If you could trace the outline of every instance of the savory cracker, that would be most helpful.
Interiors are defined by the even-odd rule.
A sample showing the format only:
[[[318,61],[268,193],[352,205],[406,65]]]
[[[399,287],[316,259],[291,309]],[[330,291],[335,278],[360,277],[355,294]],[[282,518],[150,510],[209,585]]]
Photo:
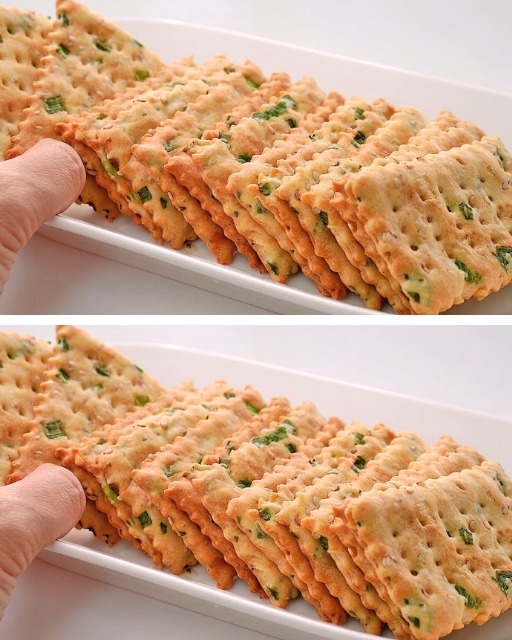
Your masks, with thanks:
[[[318,541],[327,553],[314,555],[315,574],[333,588],[337,588],[340,571],[350,588],[361,597],[362,602],[369,610],[374,610],[381,620],[393,629],[397,636],[402,634],[401,626],[397,626],[395,613],[378,596],[373,589],[368,589],[368,580],[354,563],[346,547],[347,539],[341,542],[339,538],[331,529],[335,514],[341,513],[343,507],[349,502],[350,498],[362,492],[375,493],[404,480],[410,486],[416,481],[424,480],[426,472],[432,477],[460,470],[482,462],[482,457],[472,449],[459,447],[452,439],[442,438],[438,443],[407,464],[408,458],[397,456],[397,446],[401,446],[399,440],[376,456],[355,479],[339,487],[327,497],[321,500],[317,508],[301,520],[301,527],[310,532],[312,537]],[[398,475],[393,477],[395,471],[399,471]]]
[[[248,527],[259,527],[274,540],[276,544],[284,553],[300,579],[306,583],[314,596],[318,598],[322,606],[327,608],[331,597],[337,598],[348,613],[357,618],[368,632],[380,633],[380,623],[374,614],[362,605],[358,596],[352,592],[342,577],[335,583],[335,587],[329,592],[323,582],[317,579],[313,572],[313,565],[302,551],[298,541],[303,531],[298,527],[291,531],[291,520],[300,523],[300,513],[304,500],[310,493],[314,493],[317,483],[324,483],[324,492],[328,484],[334,484],[353,469],[371,459],[394,439],[394,434],[385,425],[378,425],[371,430],[357,421],[353,421],[341,432],[334,437],[322,451],[310,460],[306,469],[300,469],[298,473],[290,473],[290,469],[284,470],[276,469],[276,478],[269,477],[269,490],[263,491],[264,487],[260,487],[261,495],[257,502],[257,508],[250,509],[244,521]],[[282,509],[284,518],[285,522],[278,522]]]
[[[319,453],[339,431],[343,429],[343,424],[338,418],[331,418],[314,436],[310,438],[290,456],[282,460],[259,478],[255,478],[250,485],[238,491],[238,496],[232,497],[221,517],[231,519],[248,537],[254,545],[279,567],[283,574],[288,576],[301,593],[304,599],[312,605],[322,619],[338,624],[346,619],[346,614],[339,602],[328,593],[323,585],[317,582],[311,572],[307,581],[300,579],[288,562],[284,553],[263,530],[256,519],[250,514],[256,508],[263,494],[269,494],[277,489],[279,484],[306,471]],[[211,486],[206,487],[211,493]]]
[[[234,575],[234,570],[226,561],[223,556],[212,544],[210,540],[182,509],[164,494],[174,476],[178,476],[215,449],[225,440],[232,436],[250,420],[251,416],[263,409],[265,404],[260,394],[250,387],[246,387],[242,394],[242,398],[235,396],[227,399],[225,408],[211,413],[209,419],[200,422],[184,436],[180,437],[144,462],[139,469],[134,470],[133,475],[134,480],[145,492],[149,499],[170,522],[175,532],[183,537],[183,541],[192,551],[197,559],[205,568],[220,588],[230,588]],[[249,587],[257,593],[261,593],[261,589],[254,578]]]
[[[168,522],[148,500],[146,494],[132,481],[131,474],[148,457],[203,420],[226,401],[226,395],[237,395],[235,391],[223,381],[219,381],[200,391],[189,384],[179,385],[163,394],[143,415],[139,415],[137,420],[118,427],[109,428],[108,432],[101,431],[81,444],[76,450],[71,465],[68,456],[67,465],[82,481],[89,497],[95,500],[99,509],[106,513],[112,523],[123,537],[145,552],[157,566],[165,565],[175,573],[181,573],[188,564],[194,563],[193,556],[183,543],[182,539],[171,528]]]
[[[4,160],[7,152],[11,145],[11,138],[18,133],[18,127],[24,110],[28,105],[30,96],[32,92],[32,84],[36,76],[48,34],[52,26],[52,22],[50,18],[38,15],[34,12],[1,6],[0,11],[0,42],[2,46],[0,65],[0,160]]]
[[[349,202],[357,208],[357,214],[379,257],[385,264],[407,298],[414,313],[433,314],[439,313],[471,297],[481,299],[510,282],[509,258],[512,253],[512,239],[508,219],[511,206],[509,192],[512,177],[510,157],[498,139],[486,137],[480,141],[399,164],[391,164],[354,175],[345,186]]]
[[[85,330],[70,326],[60,326],[56,332],[56,346],[49,360],[37,404],[34,408],[34,419],[30,421],[29,430],[19,451],[19,459],[14,462],[8,482],[19,480],[44,462],[58,463],[54,453],[57,448],[73,446],[83,437],[157,398],[164,390],[157,381],[116,350],[89,336]]]
[[[227,186],[228,190],[263,228],[278,241],[279,245],[290,254],[300,267],[305,276],[312,280],[322,294],[338,299],[346,294],[345,288],[337,275],[332,272],[324,261],[316,256],[312,250],[308,252],[303,242],[296,243],[286,229],[265,205],[265,198],[269,193],[268,183],[264,182],[261,188],[253,183],[257,182],[262,173],[272,168],[279,158],[286,158],[289,152],[297,152],[309,139],[310,134],[329,119],[338,106],[344,101],[340,94],[330,93],[316,110],[310,113],[291,131],[282,138],[275,140],[273,145],[263,150],[261,154],[254,156],[229,178]]]
[[[48,41],[34,84],[34,89],[19,127],[19,132],[13,139],[13,146],[7,157],[18,156],[44,137],[56,138],[55,124],[66,119],[67,115],[89,110],[92,106],[132,85],[156,74],[162,66],[162,62],[156,54],[149,51],[125,31],[72,0],[56,0],[57,21],[47,37]]]
[[[396,313],[410,313],[410,304],[391,277],[384,262],[375,254],[371,242],[357,216],[355,210],[346,199],[343,187],[352,175],[348,174],[333,182],[333,187],[336,192],[330,202],[328,219],[330,229],[354,266],[359,268],[365,280],[374,285],[384,298],[388,299]],[[437,118],[425,127],[415,136],[388,156],[376,158],[368,167],[362,167],[360,171],[370,171],[374,168],[393,162],[411,161],[429,153],[436,153],[482,138],[483,132],[471,122],[459,122],[450,112],[441,112]]]
[[[228,264],[232,261],[235,245],[224,235],[223,231],[183,186],[179,184],[173,176],[164,170],[164,166],[168,161],[169,155],[187,145],[194,139],[201,136],[204,130],[219,121],[225,113],[237,106],[246,99],[250,99],[253,91],[262,81],[261,71],[249,62],[242,66],[236,65],[227,65],[224,77],[215,78],[215,85],[210,87],[187,106],[186,111],[179,111],[144,136],[132,149],[136,161],[141,164],[162,191],[169,196],[174,206],[179,209],[198,235],[206,244],[221,264]],[[165,230],[170,225],[166,217],[155,213],[154,218],[156,223]]]
[[[192,68],[181,77],[179,82],[165,83],[129,99],[124,103],[99,114],[94,120],[87,116],[74,122],[72,127],[74,139],[81,147],[85,145],[95,151],[104,170],[98,169],[98,162],[94,160],[97,180],[108,187],[111,198],[126,209],[151,232],[157,241],[166,240],[174,249],[181,249],[186,242],[196,239],[196,235],[179,210],[172,206],[165,191],[152,181],[146,170],[131,153],[131,146],[136,143],[152,128],[156,127],[163,121],[186,108],[200,96],[208,93],[212,84],[224,82],[234,84],[238,80],[238,85],[250,91],[246,78],[241,74],[258,74],[253,65],[245,65],[228,74],[225,69],[228,62],[224,56],[218,56],[201,68]]]
[[[398,609],[410,635],[419,640],[435,640],[473,621],[480,624],[510,608],[512,602],[510,597],[512,570],[509,524],[512,505],[511,482],[497,463],[484,463],[479,466],[446,476],[425,481],[412,487],[391,488],[371,496],[362,495],[352,501],[346,510],[347,520],[374,571],[374,586],[382,597]]]
[[[23,443],[23,435],[29,430],[29,422],[34,416],[33,408],[37,401],[37,396],[40,390],[40,386],[44,379],[44,374],[48,367],[48,361],[52,353],[52,346],[47,342],[35,339],[31,336],[22,336],[16,333],[0,332],[0,485],[4,485],[6,477],[10,472],[12,462],[18,458],[18,449]]]
[[[249,118],[244,118],[229,130],[229,140],[198,141],[191,144],[188,153],[182,153],[172,156],[165,168],[199,200],[203,208],[209,211],[214,219],[235,242],[239,251],[248,257],[251,266],[264,268],[276,281],[283,282],[299,268],[289,254],[280,247],[277,241],[258,224],[225,188],[227,178],[254,155],[259,153],[275,139],[294,128],[304,115],[315,109],[325,97],[311,78],[305,78],[290,86],[288,93],[276,97]],[[215,159],[215,154],[222,154]],[[239,243],[241,237],[245,242]]]
[[[387,155],[407,140],[425,125],[425,120],[415,108],[406,107],[398,110],[370,136],[366,138],[360,127],[355,135],[346,134],[339,138],[338,142],[310,161],[276,191],[278,197],[288,199],[290,206],[298,212],[298,219],[304,230],[308,233],[317,253],[327,261],[331,268],[339,273],[342,280],[353,292],[361,291],[361,295],[368,306],[380,307],[380,297],[373,287],[367,285],[359,272],[353,266],[329,229],[330,200],[333,194],[333,181],[348,172],[356,171],[358,167],[371,163],[376,156]]]
[[[310,238],[300,223],[297,215],[288,205],[276,196],[276,191],[285,177],[291,175],[316,155],[325,151],[338,140],[342,134],[357,127],[357,120],[365,120],[367,128],[372,121],[382,122],[391,116],[394,111],[393,107],[381,99],[370,105],[362,99],[355,97],[339,105],[325,122],[315,122],[309,115],[298,127],[281,139],[276,140],[273,145],[231,177],[228,183],[228,187],[248,209],[253,217],[259,220],[272,220],[281,226],[299,256],[304,256],[308,269],[306,275],[313,278],[318,285],[317,277],[320,282],[319,288],[321,292],[335,298],[345,297],[347,291],[338,274],[330,268],[324,258],[316,254]],[[380,301],[359,277],[358,290],[366,305],[380,308]],[[254,171],[249,171],[254,164]],[[262,210],[267,215],[261,216]]]
[[[295,409],[283,415],[280,406],[277,420],[268,420],[260,434],[231,452],[221,463],[209,466],[195,465],[187,475],[186,479],[170,484],[167,494],[179,504],[190,504],[190,482],[213,519],[221,528],[225,537],[231,542],[239,558],[245,561],[257,578],[274,605],[284,607],[290,599],[296,596],[298,592],[288,577],[292,571],[281,572],[282,565],[286,563],[284,556],[278,566],[259,550],[237,525],[236,521],[226,516],[226,508],[231,499],[240,495],[244,489],[279,462],[289,457],[309,437],[317,433],[325,422],[314,406],[309,403],[304,403]]]

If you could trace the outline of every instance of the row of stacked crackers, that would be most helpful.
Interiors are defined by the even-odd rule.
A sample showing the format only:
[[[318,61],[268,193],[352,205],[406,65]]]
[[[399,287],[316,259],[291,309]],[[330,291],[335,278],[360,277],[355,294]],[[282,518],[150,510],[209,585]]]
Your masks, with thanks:
[[[512,276],[512,159],[498,138],[486,136],[477,126],[446,111],[430,122],[414,107],[395,107],[382,98],[369,103],[356,95],[347,100],[336,92],[325,94],[311,77],[293,81],[285,71],[266,76],[254,63],[236,64],[221,54],[198,66],[190,57],[167,64],[128,34],[71,0],[56,0],[57,21],[3,8],[0,13],[2,48],[16,50],[18,73],[3,80],[13,97],[0,104],[8,123],[0,151],[8,157],[18,155],[43,136],[61,137],[79,152],[90,175],[81,199],[112,220],[124,213],[148,230],[156,241],[178,250],[199,239],[221,264],[230,264],[237,253],[243,255],[252,267],[282,284],[301,271],[326,296],[340,300],[352,292],[370,309],[379,310],[387,300],[397,314],[438,314],[470,298],[482,299],[509,283]],[[0,64],[12,64],[8,55]]]
[[[309,400],[293,407],[285,396],[266,399],[251,386],[238,390],[220,378],[200,390],[190,380],[167,389],[125,356],[74,326],[57,327],[55,346],[16,334],[0,333],[0,469],[3,481],[15,482],[44,462],[64,465],[79,477],[89,501],[79,524],[113,545],[122,537],[147,555],[156,566],[179,574],[199,562],[220,589],[229,589],[237,578],[246,582],[250,591],[283,608],[300,594],[327,623],[342,624],[349,617],[358,620],[366,632],[379,635],[386,624],[397,639],[435,640],[474,621],[480,625],[512,605],[512,482],[497,463],[489,462],[470,446],[461,446],[446,435],[430,448],[412,431],[396,433],[382,423],[370,427],[354,419],[346,424],[338,417],[325,418]]]

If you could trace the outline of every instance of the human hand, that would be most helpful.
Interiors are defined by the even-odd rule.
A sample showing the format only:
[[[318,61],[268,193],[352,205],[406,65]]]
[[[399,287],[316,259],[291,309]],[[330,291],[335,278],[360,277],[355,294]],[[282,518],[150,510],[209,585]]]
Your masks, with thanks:
[[[42,224],[70,206],[82,190],[85,182],[85,170],[79,156],[70,146],[52,139],[43,139],[22,155],[11,160],[0,162],[0,293],[2,292],[17,254]]]
[[[2,617],[18,578],[45,546],[67,533],[79,520],[85,507],[85,494],[78,479],[68,470],[53,464],[43,464],[23,479],[13,484],[0,487],[0,618]]]

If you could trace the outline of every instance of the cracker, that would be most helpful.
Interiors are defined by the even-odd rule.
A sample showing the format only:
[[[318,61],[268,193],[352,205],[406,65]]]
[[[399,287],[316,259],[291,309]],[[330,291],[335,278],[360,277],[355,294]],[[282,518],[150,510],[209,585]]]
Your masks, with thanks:
[[[220,552],[212,545],[210,540],[193,521],[164,494],[174,476],[181,473],[216,448],[246,423],[253,414],[264,408],[264,402],[260,394],[248,386],[243,392],[243,401],[238,397],[228,398],[228,407],[212,413],[210,418],[200,423],[185,436],[177,438],[174,442],[146,460],[133,474],[134,480],[145,492],[149,499],[170,522],[175,532],[182,536],[185,543],[193,552],[196,558],[205,568],[220,588],[230,588],[234,575],[234,570],[225,560]],[[261,591],[255,580],[249,586],[255,593]]]
[[[161,395],[158,401],[149,403],[137,412],[102,428],[73,446],[55,450],[55,456],[80,479],[88,497],[109,521],[122,537],[128,540],[137,548],[144,550],[160,569],[164,563],[174,572],[181,572],[191,558],[180,540],[166,535],[163,549],[153,548],[145,527],[150,524],[166,526],[167,520],[149,507],[148,512],[139,520],[140,513],[132,513],[123,495],[130,482],[130,465],[136,464],[137,457],[149,451],[157,435],[172,433],[173,426],[170,412],[198,399],[199,393],[191,383],[187,382],[176,386]],[[138,446],[134,452],[134,440]]]
[[[225,188],[228,177],[254,155],[259,153],[275,139],[295,127],[305,114],[316,108],[324,97],[312,79],[305,78],[293,84],[286,94],[279,96],[248,118],[244,118],[230,129],[228,141],[222,142],[218,139],[209,142],[201,140],[198,144],[192,143],[188,153],[177,154],[169,159],[166,170],[172,173],[180,183],[187,187],[190,192],[223,228],[225,233],[234,240],[239,251],[248,257],[251,266],[264,268],[277,282],[283,282],[299,268],[288,252],[282,250],[277,241],[252,219],[247,212]],[[240,237],[245,241],[240,244]],[[217,153],[222,154],[215,159]]]
[[[306,581],[299,578],[281,550],[259,525],[258,519],[252,515],[264,493],[268,495],[281,483],[304,472],[314,458],[343,427],[343,423],[337,418],[331,418],[314,437],[310,438],[289,457],[276,464],[259,479],[254,479],[249,487],[245,487],[238,496],[231,499],[226,510],[226,516],[230,518],[268,558],[274,562],[285,575],[289,576],[293,583],[300,591],[304,599],[312,605],[322,619],[338,624],[346,619],[346,614],[339,602],[328,593],[323,585],[317,582],[311,573]]]
[[[298,592],[285,574],[257,548],[231,518],[226,516],[226,508],[230,499],[239,495],[251,482],[273,466],[279,459],[289,457],[310,433],[314,433],[325,423],[312,404],[306,403],[287,413],[282,412],[283,408],[280,402],[271,413],[267,410],[259,435],[241,444],[240,448],[231,451],[228,458],[223,458],[222,463],[207,466],[202,464],[193,466],[184,478],[178,478],[170,484],[166,494],[184,509],[195,511],[193,504],[193,493],[207,510],[207,517],[201,524],[203,530],[208,527],[210,516],[221,529],[225,538],[233,547],[237,555],[250,569],[273,604],[283,608],[290,599],[296,597]],[[224,542],[222,551],[229,546]]]
[[[146,91],[157,89],[168,83],[183,81],[199,72],[190,58],[186,57],[172,64],[165,65],[154,78],[150,78],[134,87],[129,87],[124,91],[113,98],[107,99],[92,108],[89,112],[67,117],[66,121],[59,122],[55,125],[55,129],[62,139],[73,147],[81,157],[88,174],[88,180],[85,188],[80,197],[99,212],[107,212],[107,219],[112,222],[122,213],[133,218],[136,223],[142,224],[142,216],[130,208],[126,199],[120,196],[113,181],[96,153],[80,140],[79,126],[87,128],[106,118],[108,113],[112,118],[118,115],[125,105],[131,101],[141,97]],[[151,222],[151,218],[144,216],[145,225],[159,243],[163,241],[162,235]],[[91,176],[97,181],[97,188],[91,183]]]
[[[214,124],[227,112],[238,105],[245,98],[249,99],[254,89],[262,80],[261,71],[249,62],[242,66],[225,66],[228,71],[218,84],[210,88],[187,107],[187,111],[180,111],[144,136],[141,141],[132,148],[132,153],[163,192],[169,195],[174,206],[179,209],[221,264],[229,264],[232,260],[235,247],[231,240],[224,235],[223,231],[183,186],[178,183],[173,176],[164,170],[169,154],[187,145],[196,137],[200,137],[204,130]],[[168,225],[161,215],[157,220],[164,228]]]
[[[276,140],[272,146],[264,149],[262,153],[252,158],[250,162],[243,165],[240,170],[230,176],[226,188],[247,210],[255,221],[259,222],[267,232],[275,238],[283,249],[289,252],[300,267],[305,276],[312,280],[322,294],[337,299],[345,295],[346,291],[338,276],[331,271],[326,263],[315,255],[311,243],[305,246],[303,241],[295,242],[293,237],[266,206],[266,198],[271,195],[268,191],[269,183],[262,180],[261,186],[256,184],[263,173],[267,174],[280,158],[286,158],[288,154],[297,152],[309,139],[310,134],[329,119],[333,112],[343,101],[343,97],[335,93],[329,95],[314,112],[309,114],[291,131],[282,138]]]
[[[276,469],[276,478],[268,477],[270,487],[260,487],[262,494],[257,503],[257,508],[250,509],[244,522],[253,527],[257,526],[273,539],[277,545],[285,554],[297,574],[311,588],[311,594],[318,598],[323,607],[329,608],[329,599],[333,597],[339,599],[344,609],[352,616],[357,618],[368,632],[380,633],[380,623],[374,614],[361,605],[359,598],[347,586],[343,578],[336,583],[336,588],[329,592],[321,581],[317,580],[313,573],[313,567],[299,546],[300,528],[292,533],[288,522],[284,525],[277,520],[282,509],[290,515],[296,505],[295,498],[305,491],[312,491],[317,482],[328,482],[334,477],[339,476],[343,469],[351,469],[358,459],[362,459],[361,452],[368,461],[389,442],[393,440],[394,434],[382,424],[371,430],[354,420],[327,445],[320,453],[310,460],[307,469],[298,469],[298,474],[289,469],[285,470]]]
[[[481,456],[470,448],[461,448],[450,438],[442,438],[435,446],[429,449],[402,469],[396,477],[384,483],[380,482],[374,483],[376,477],[386,480],[403,464],[390,447],[375,458],[354,482],[340,486],[339,490],[319,502],[318,508],[309,515],[302,519],[301,526],[310,532],[313,538],[320,541],[330,557],[327,561],[317,563],[316,572],[328,583],[337,580],[336,573],[333,569],[333,562],[344,577],[351,589],[360,596],[363,603],[368,609],[372,610],[400,636],[404,630],[396,622],[396,615],[373,589],[369,589],[367,577],[356,565],[347,549],[348,540],[345,536],[342,543],[331,527],[335,514],[339,514],[350,500],[345,499],[366,490],[368,494],[379,492],[398,482],[405,482],[409,485],[424,479],[427,469],[431,477],[445,473],[457,471],[482,461]],[[391,460],[391,468],[386,458]]]
[[[363,494],[345,509],[351,529],[357,529],[357,539],[375,573],[375,586],[386,599],[399,609],[410,635],[421,640],[437,639],[473,621],[480,624],[510,608],[511,549],[508,532],[511,506],[510,481],[497,463],[486,463],[448,476],[426,481],[412,487],[392,488],[370,497]]]
[[[160,395],[164,389],[156,380],[114,349],[89,336],[85,330],[70,326],[57,327],[56,336],[57,345],[48,363],[45,380],[41,385],[40,394],[24,443],[19,450],[19,459],[14,461],[8,482],[20,479],[44,462],[58,463],[54,453],[57,448],[71,446],[96,429],[112,422]]]
[[[330,153],[329,147],[341,140],[346,139],[347,131],[353,133],[356,126],[358,136],[365,136],[373,131],[393,113],[393,107],[381,99],[370,105],[362,99],[354,98],[338,109],[328,122],[310,133],[311,138],[295,152],[277,160],[277,166],[257,178],[257,186],[262,192],[260,197],[264,207],[273,213],[285,230],[288,236],[307,258],[312,270],[317,273],[331,269],[325,259],[316,252],[313,241],[300,223],[296,208],[287,201],[277,197],[279,188],[286,189],[286,185],[294,184],[293,191],[302,189],[300,176],[306,172],[315,154]],[[369,306],[379,307],[380,302],[359,278],[359,290],[363,298]],[[250,186],[253,197],[257,197],[256,186]],[[339,269],[332,272],[340,279]],[[351,283],[359,277],[355,273]]]
[[[284,535],[285,528],[296,539],[301,552],[310,563],[317,580],[323,582],[332,594],[337,596],[344,607],[360,620],[365,628],[373,628],[376,624],[375,616],[370,613],[369,601],[360,601],[344,576],[339,570],[329,554],[329,550],[333,543],[328,536],[314,537],[308,529],[303,528],[302,521],[309,516],[314,518],[318,513],[319,507],[331,494],[333,502],[344,493],[343,489],[357,493],[362,487],[371,485],[376,477],[389,477],[405,466],[422,452],[424,445],[414,433],[401,433],[387,445],[378,440],[371,433],[362,439],[362,444],[356,457],[347,456],[336,468],[336,473],[326,474],[312,485],[297,493],[294,499],[283,506],[276,518],[280,525],[281,543],[290,535]]]
[[[66,119],[67,115],[89,110],[92,106],[129,86],[156,74],[163,64],[156,54],[149,51],[129,34],[72,0],[56,0],[57,21],[48,36],[48,42],[34,84],[34,90],[19,126],[19,132],[13,139],[13,146],[7,157],[18,156],[44,137],[56,138],[55,124]]]
[[[280,94],[286,90],[291,84],[290,77],[286,72],[273,72],[269,78],[262,83],[248,96],[232,109],[224,114],[212,127],[204,131],[201,138],[207,140],[221,137],[225,137],[231,127],[237,124],[245,117],[249,117],[267,103],[275,96]]]
[[[47,342],[35,339],[31,336],[24,336],[11,332],[0,332],[0,485],[5,484],[6,477],[10,472],[12,462],[18,458],[18,449],[23,443],[23,435],[29,430],[29,422],[34,416],[33,410],[45,372],[48,367],[48,360],[52,352],[52,347]]]
[[[117,205],[108,195],[108,191],[99,185],[91,174],[87,173],[84,187],[76,200],[76,204],[85,204],[90,206],[99,214],[103,216],[111,222],[118,218],[122,212]]]
[[[358,216],[375,249],[406,296],[414,313],[433,314],[439,313],[471,297],[481,299],[510,282],[509,259],[512,247],[509,224],[511,171],[510,157],[498,139],[486,137],[479,141],[435,154],[429,154],[411,162],[387,165],[367,173],[356,174],[347,182],[346,189],[351,204],[357,207]]]
[[[52,26],[52,22],[50,18],[38,15],[31,11],[24,11],[11,7],[0,7],[0,40],[2,47],[2,53],[0,61],[0,160],[5,159],[7,152],[11,145],[11,138],[18,133],[18,126],[23,114],[23,110],[28,106],[29,98],[32,92],[32,84],[36,76],[48,34]]]
[[[360,269],[365,280],[374,285],[383,297],[387,298],[397,313],[410,313],[410,303],[390,277],[384,262],[376,255],[362,226],[359,222],[354,208],[348,202],[344,193],[344,186],[351,176],[346,175],[332,185],[336,192],[331,201],[329,212],[329,227],[335,236],[339,244],[343,246],[351,263]],[[405,144],[385,158],[376,158],[369,167],[363,167],[361,171],[369,171],[378,166],[382,166],[391,162],[410,161],[429,153],[435,153],[471,142],[482,137],[483,132],[471,122],[459,122],[450,112],[441,112],[437,118],[425,127]]]
[[[104,513],[97,510],[95,502],[87,498],[85,508],[79,521],[74,527],[79,530],[84,529],[91,531],[96,537],[105,541],[108,546],[114,546],[121,538],[116,528],[111,525]]]
[[[222,82],[241,85],[249,92],[249,87],[243,73],[257,73],[252,66],[246,65],[237,72],[233,66],[233,73],[225,72],[227,60],[223,55],[211,60],[203,69],[193,68],[182,77],[180,82],[165,83],[101,114],[94,120],[87,116],[73,126],[74,139],[81,145],[85,144],[96,153],[103,167],[102,175],[111,186],[109,192],[113,199],[127,205],[132,215],[151,231],[157,241],[163,239],[176,249],[182,248],[185,243],[195,239],[196,235],[179,210],[172,206],[165,191],[152,181],[146,170],[131,153],[131,144],[138,143],[149,130],[188,106],[200,96],[210,92],[210,84]]]
[[[369,137],[362,133],[361,124],[355,136],[353,131],[340,137],[338,142],[310,161],[277,189],[276,195],[289,201],[291,207],[298,212],[297,217],[304,230],[308,233],[317,253],[327,261],[331,268],[339,273],[342,280],[351,291],[360,291],[366,305],[375,308],[380,308],[381,298],[373,287],[367,285],[358,271],[347,258],[346,254],[329,229],[330,200],[333,193],[332,181],[348,171],[354,171],[358,166],[370,163],[375,156],[387,154],[409,139],[411,135],[424,125],[425,121],[416,109],[410,108],[401,108]]]

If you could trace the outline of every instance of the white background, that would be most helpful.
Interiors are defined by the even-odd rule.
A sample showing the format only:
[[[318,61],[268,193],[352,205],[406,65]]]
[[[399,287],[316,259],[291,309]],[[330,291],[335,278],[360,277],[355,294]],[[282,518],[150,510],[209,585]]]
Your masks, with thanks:
[[[512,420],[510,393],[512,386],[512,371],[510,364],[511,328],[501,326],[389,327],[375,326],[204,326],[110,326],[102,325],[85,327],[92,333],[109,343],[144,342],[178,345],[246,358],[311,373],[496,415]],[[75,640],[78,634],[82,640],[96,640],[106,638],[133,640],[150,637],[226,640],[264,640],[264,636],[117,588],[36,561],[22,578],[0,628],[0,638],[7,640]],[[52,340],[54,333],[53,326],[17,325],[0,327],[34,335]],[[512,444],[512,433],[503,446],[509,449]]]
[[[325,51],[475,85],[512,94],[512,83],[509,27],[512,22],[512,4],[507,0],[419,0],[366,0],[362,2],[346,0],[196,0],[189,2],[146,1],[134,0],[119,1],[89,0],[88,5],[108,17],[137,17],[170,18],[253,34]],[[75,249],[37,235],[20,257],[0,302],[0,313],[9,314],[59,313],[242,314],[265,314],[269,312]],[[53,3],[49,0],[20,0],[17,5],[53,14]]]

